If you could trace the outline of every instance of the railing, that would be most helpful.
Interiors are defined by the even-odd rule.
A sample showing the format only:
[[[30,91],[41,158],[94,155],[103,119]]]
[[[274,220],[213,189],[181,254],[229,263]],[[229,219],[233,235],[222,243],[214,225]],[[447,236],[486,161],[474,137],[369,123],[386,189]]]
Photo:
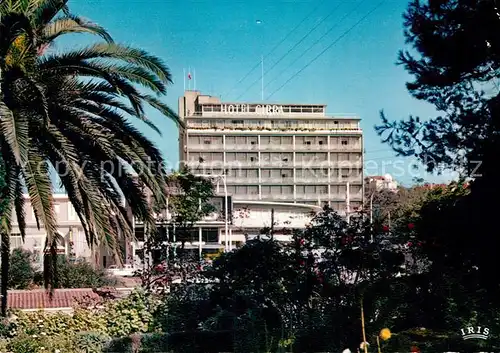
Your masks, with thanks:
[[[265,200],[292,200],[294,199],[293,194],[293,192],[289,194],[262,194],[262,199]]]
[[[291,177],[272,178],[262,178],[261,181],[264,184],[272,183],[281,184],[293,184],[294,180],[293,177],[289,176]]]
[[[253,178],[241,177],[227,177],[227,183],[230,184],[242,184],[259,183],[259,179],[257,178],[251,177]]]
[[[314,151],[312,152],[319,151],[328,151],[328,145],[324,144],[324,145],[313,144],[309,145],[300,144],[296,144],[295,146],[295,150],[298,151]]]
[[[264,132],[262,133],[271,132],[275,133],[278,132],[294,133],[309,132],[331,132],[348,133],[346,134],[354,133],[358,134],[362,132],[362,128],[350,127],[327,127],[309,128],[305,127],[295,128],[279,127],[257,126],[227,126],[223,127],[203,126],[199,126],[193,125],[188,123],[187,128],[190,130],[199,130],[218,131],[222,132],[227,131],[233,132],[236,131],[240,131],[244,132],[251,131]]]
[[[298,178],[298,177],[295,179],[297,184],[301,184],[304,183],[308,184],[315,183],[313,184],[322,183],[328,183],[328,178],[326,177],[310,176],[312,177],[305,178],[302,177]]]
[[[208,150],[214,151],[212,150],[218,150],[222,151],[224,150],[224,146],[221,142],[220,144],[188,144],[189,151],[190,150],[199,150],[203,151]]]
[[[238,200],[259,200],[260,198],[258,194],[233,194],[232,197],[233,199]]]
[[[260,146],[260,150],[269,151],[267,150],[278,151],[291,151],[293,150],[293,146],[292,144],[288,145],[274,144],[261,144]]]

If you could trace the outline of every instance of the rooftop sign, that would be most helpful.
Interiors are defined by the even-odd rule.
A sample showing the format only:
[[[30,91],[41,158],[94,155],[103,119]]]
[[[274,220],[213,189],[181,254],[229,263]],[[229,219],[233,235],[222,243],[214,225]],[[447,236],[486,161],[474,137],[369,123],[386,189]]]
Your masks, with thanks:
[[[279,115],[284,114],[283,106],[279,105],[270,105],[248,104],[221,104],[221,113],[230,115],[245,114],[268,115]]]

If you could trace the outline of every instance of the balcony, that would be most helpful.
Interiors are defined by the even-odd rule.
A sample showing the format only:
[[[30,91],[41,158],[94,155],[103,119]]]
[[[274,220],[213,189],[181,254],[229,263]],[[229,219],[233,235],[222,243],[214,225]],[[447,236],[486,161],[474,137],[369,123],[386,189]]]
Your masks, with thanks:
[[[259,200],[260,198],[258,194],[233,194],[232,197],[235,200]]]
[[[358,144],[348,145],[340,145],[336,144],[330,146],[330,151],[333,152],[362,152],[362,146]]]
[[[260,166],[263,167],[272,167],[276,168],[277,167],[281,167],[285,168],[287,167],[291,168],[293,165],[293,163],[290,158],[285,161],[281,160],[263,160],[260,162]]]
[[[190,151],[221,151],[221,153],[224,149],[223,144],[189,144],[188,142],[187,149]]]
[[[260,146],[260,150],[267,151],[292,151],[293,149],[293,145],[291,144],[287,145],[275,144],[261,144]]]
[[[262,200],[293,200],[294,198],[293,192],[289,194],[268,194],[262,195]]]
[[[324,144],[325,145],[312,144],[314,145],[300,144],[296,144],[295,147],[295,151],[310,151],[314,152],[319,151],[328,151],[328,145]]]
[[[299,161],[295,160],[294,167],[303,169],[314,168],[320,168],[324,170],[328,169],[330,165],[330,163],[326,160],[312,159],[314,160],[310,160],[304,161],[306,160]]]
[[[264,184],[279,184],[277,185],[286,184],[293,184],[294,182],[294,181],[293,177],[289,176],[291,177],[287,177],[269,178],[262,178],[261,181]]]
[[[257,184],[259,183],[259,179],[254,177],[227,177],[227,183],[230,184]]]
[[[254,151],[258,150],[258,145],[256,144],[226,144],[224,149],[227,151]]]
[[[325,177],[311,176],[309,177],[297,177],[295,180],[297,184],[312,184],[310,183],[319,184],[325,184],[329,182],[328,177]]]

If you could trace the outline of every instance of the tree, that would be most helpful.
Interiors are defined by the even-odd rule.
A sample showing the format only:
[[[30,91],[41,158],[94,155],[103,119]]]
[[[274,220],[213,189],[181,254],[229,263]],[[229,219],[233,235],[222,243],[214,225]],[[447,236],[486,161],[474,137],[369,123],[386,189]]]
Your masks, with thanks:
[[[67,0],[19,1],[3,1],[0,7],[0,69],[2,73],[0,111],[0,151],[3,157],[7,189],[0,199],[9,199],[9,208],[4,212],[2,233],[5,240],[10,233],[11,209],[15,210],[21,234],[24,238],[25,231],[23,190],[27,189],[37,222],[47,233],[47,248],[54,253],[58,235],[53,203],[50,169],[55,170],[79,217],[91,248],[100,245],[108,247],[120,262],[120,241],[133,239],[133,229],[123,197],[136,219],[142,220],[153,229],[154,217],[146,197],[147,189],[159,203],[166,199],[166,170],[161,152],[130,123],[129,119],[139,119],[158,131],[145,115],[145,105],[153,107],[169,118],[179,121],[175,113],[160,101],[171,81],[171,74],[162,61],[142,50],[115,44],[104,29],[70,14],[66,6]],[[71,51],[53,53],[47,50],[61,34],[81,32],[96,34],[106,41]],[[45,260],[46,284],[52,288],[56,264]],[[156,96],[146,93],[142,88],[152,91]]]
[[[160,224],[154,226],[159,228],[158,232],[150,232],[147,236],[145,247],[144,265],[145,269],[142,274],[143,285],[149,289],[170,284],[176,277],[180,277],[183,281],[200,271],[201,261],[198,254],[194,254],[190,249],[185,249],[186,242],[192,242],[194,237],[198,241],[198,231],[194,225],[217,210],[211,202],[214,195],[214,186],[211,180],[192,174],[187,168],[169,176],[170,194],[166,203],[157,203],[153,205],[154,209],[163,215],[157,220]],[[156,264],[152,261],[151,257],[153,252],[157,253]],[[168,211],[170,218],[166,218]]]
[[[427,224],[426,229],[439,236],[441,256],[447,259],[443,274],[452,275],[472,292],[478,293],[478,287],[482,288],[484,301],[494,306],[499,306],[498,297],[500,290],[498,273],[489,271],[496,266],[500,241],[497,237],[492,237],[498,230],[496,209],[484,200],[497,200],[500,196],[496,172],[497,152],[500,148],[500,99],[498,81],[500,66],[500,40],[497,34],[500,27],[499,11],[494,1],[457,1],[445,0],[424,2],[415,0],[411,2],[405,15],[405,33],[407,41],[416,52],[415,56],[403,51],[399,54],[399,61],[415,79],[406,85],[410,93],[416,98],[433,104],[440,115],[429,120],[411,116],[408,120],[390,122],[382,113],[382,124],[376,128],[385,142],[389,143],[399,155],[408,156],[414,155],[422,161],[430,171],[439,171],[446,167],[457,171],[465,178],[471,178],[470,194],[444,199],[439,204],[439,213],[429,204],[429,214],[426,208],[421,221]],[[476,280],[469,282],[459,276],[476,271]]]
[[[19,248],[13,250],[10,258],[9,275],[9,281],[8,281],[10,289],[28,289],[33,282],[35,272],[32,265],[33,255],[31,252]]]
[[[193,287],[173,291],[168,295],[177,297],[175,301],[169,301],[165,313],[179,312],[179,308],[185,308],[190,314],[181,315],[185,320],[175,320],[169,315],[170,330],[177,326],[178,321],[184,322],[183,330],[193,330],[200,327],[206,330],[230,330],[234,339],[235,350],[254,351],[269,351],[286,348],[290,351],[311,352],[333,348],[356,347],[359,343],[359,296],[369,290],[372,282],[392,280],[398,271],[405,272],[400,267],[404,262],[404,252],[395,239],[389,244],[383,241],[386,233],[380,225],[371,225],[360,217],[352,217],[351,224],[327,207],[315,217],[307,229],[295,232],[291,244],[279,242],[271,238],[250,240],[241,248],[223,254],[213,261],[213,265],[200,273],[208,284],[195,293]],[[375,306],[367,306],[367,312],[371,315]],[[367,299],[369,305],[373,298]]]

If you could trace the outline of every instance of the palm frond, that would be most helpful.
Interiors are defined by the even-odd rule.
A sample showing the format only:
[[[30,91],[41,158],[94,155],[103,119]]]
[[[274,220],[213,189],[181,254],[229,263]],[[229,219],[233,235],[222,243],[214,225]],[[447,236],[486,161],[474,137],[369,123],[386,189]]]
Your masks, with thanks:
[[[29,133],[28,121],[25,116],[21,115],[15,117],[12,111],[0,100],[0,134],[6,142],[9,148],[9,152],[14,156],[16,164],[20,165],[27,160],[28,148],[28,131]]]
[[[158,58],[150,54],[143,50],[129,47],[113,43],[101,43],[93,45],[53,56],[53,58],[60,60],[62,65],[66,62],[78,62],[93,59],[113,59],[133,64],[148,70],[155,74],[165,84],[172,83],[171,73],[165,64]]]
[[[77,16],[71,15],[66,15],[66,16],[55,19],[42,28],[43,32],[43,40],[47,42],[52,42],[61,35],[73,33],[86,33],[99,36],[105,40],[106,42],[113,43],[113,40],[109,33],[102,27],[98,25],[85,20]]]
[[[67,14],[68,12],[67,4],[68,0],[43,0],[38,3],[38,5],[31,15],[32,21],[38,25],[43,26],[51,22],[60,11]]]

